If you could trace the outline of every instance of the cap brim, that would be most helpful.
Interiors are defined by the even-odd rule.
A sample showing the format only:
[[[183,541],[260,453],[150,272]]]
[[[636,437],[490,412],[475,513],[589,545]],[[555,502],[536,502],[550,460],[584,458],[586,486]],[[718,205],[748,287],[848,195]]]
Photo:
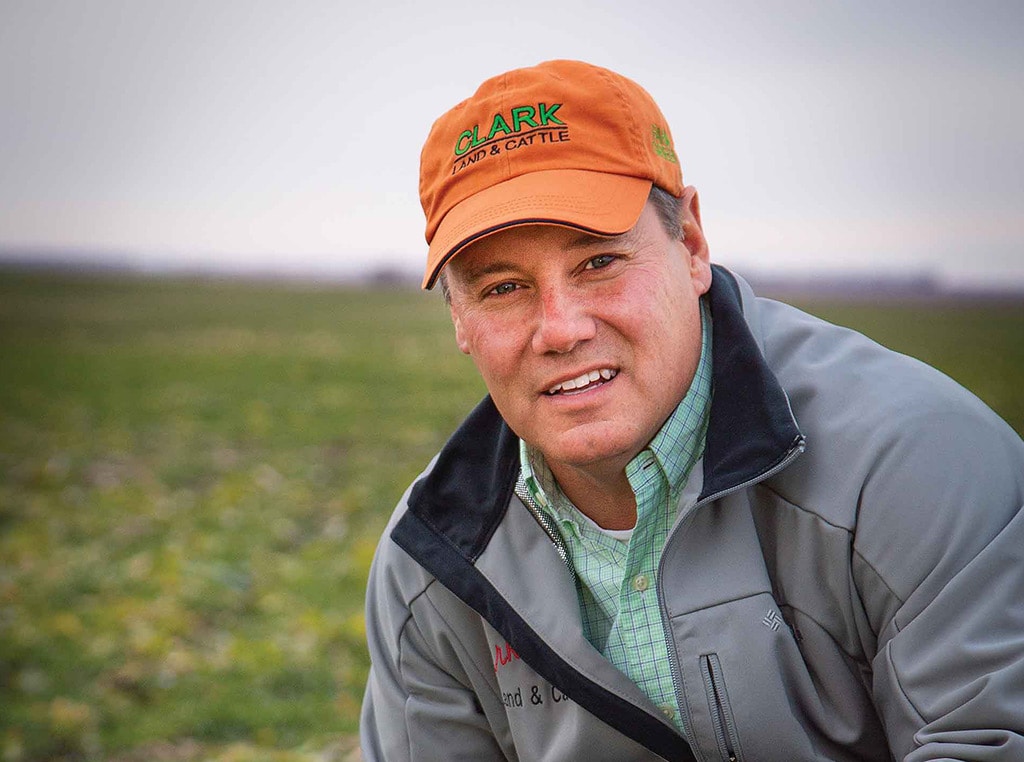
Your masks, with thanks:
[[[631,229],[640,217],[652,186],[648,179],[583,170],[560,169],[538,171],[516,177],[484,189],[452,207],[440,224],[429,246],[427,269],[422,285],[423,289],[431,289],[443,267],[460,251],[473,242],[506,228],[529,224],[547,224],[571,227],[598,235],[618,235]]]

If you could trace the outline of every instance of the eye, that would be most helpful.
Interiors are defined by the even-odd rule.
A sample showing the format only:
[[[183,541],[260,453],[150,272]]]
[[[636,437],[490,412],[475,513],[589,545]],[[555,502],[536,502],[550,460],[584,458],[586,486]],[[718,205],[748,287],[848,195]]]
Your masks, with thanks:
[[[495,295],[503,295],[508,294],[516,290],[517,286],[514,282],[503,282],[491,289],[488,293]]]
[[[612,255],[605,254],[603,255],[599,255],[592,258],[586,264],[585,269],[600,269],[606,267],[614,261],[615,257]]]

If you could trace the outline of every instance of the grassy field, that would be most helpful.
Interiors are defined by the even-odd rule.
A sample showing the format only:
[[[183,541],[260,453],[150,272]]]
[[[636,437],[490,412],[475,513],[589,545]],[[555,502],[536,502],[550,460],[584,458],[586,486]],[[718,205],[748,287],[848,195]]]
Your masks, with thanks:
[[[117,277],[35,275],[0,271],[0,761],[13,762],[57,759],[289,761],[344,759],[352,746],[367,663],[362,606],[365,577],[377,536],[397,498],[484,391],[469,361],[456,351],[438,294]],[[1017,429],[1024,433],[1024,303],[880,305],[807,303],[805,308],[938,366],[982,397]]]

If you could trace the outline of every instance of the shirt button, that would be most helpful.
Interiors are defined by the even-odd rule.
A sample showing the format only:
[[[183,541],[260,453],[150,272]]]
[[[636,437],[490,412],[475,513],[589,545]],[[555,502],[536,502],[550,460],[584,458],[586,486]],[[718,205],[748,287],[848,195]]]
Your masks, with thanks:
[[[673,720],[675,716],[675,708],[670,705],[666,704],[660,707],[661,710],[664,716],[670,720]]]
[[[643,574],[637,574],[632,581],[633,588],[638,592],[643,592],[649,588],[650,581],[647,575]]]

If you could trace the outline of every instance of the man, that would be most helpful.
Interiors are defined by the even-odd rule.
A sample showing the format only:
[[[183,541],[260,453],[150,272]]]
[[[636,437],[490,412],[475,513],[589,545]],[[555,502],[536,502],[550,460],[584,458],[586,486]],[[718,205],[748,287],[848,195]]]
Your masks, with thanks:
[[[424,287],[443,281],[459,347],[473,359],[490,392],[406,494],[385,531],[370,575],[366,628],[372,661],[361,721],[363,752],[368,760],[844,760],[1024,760],[1024,443],[983,404],[943,375],[857,335],[755,295],[740,277],[710,264],[696,191],[684,185],[668,126],[648,93],[611,71],[577,62],[555,61],[492,78],[436,122],[423,149],[420,186],[430,248]]]

